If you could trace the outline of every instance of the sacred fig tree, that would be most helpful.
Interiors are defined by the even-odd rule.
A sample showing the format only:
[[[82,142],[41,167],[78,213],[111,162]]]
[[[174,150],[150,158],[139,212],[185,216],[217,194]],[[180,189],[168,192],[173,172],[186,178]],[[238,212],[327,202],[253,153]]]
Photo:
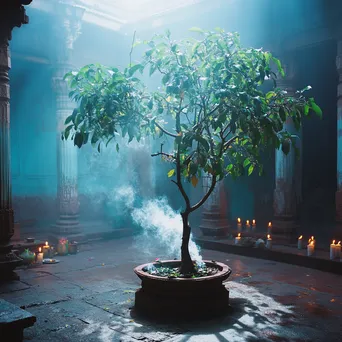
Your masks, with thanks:
[[[308,86],[293,97],[277,87],[277,78],[286,76],[280,61],[269,52],[258,49],[241,47],[238,33],[230,33],[220,29],[209,31],[193,28],[200,38],[188,38],[178,41],[173,40],[169,31],[162,35],[156,35],[150,41],[136,42],[132,45],[144,44],[146,49],[139,63],[132,64],[130,55],[129,66],[123,70],[98,64],[90,64],[75,72],[68,73],[65,77],[71,89],[70,95],[79,105],[66,120],[62,139],[71,138],[79,148],[89,142],[100,151],[101,144],[113,141],[119,151],[117,136],[128,137],[128,142],[146,136],[158,137],[165,135],[174,140],[173,148],[167,151],[161,150],[151,155],[164,157],[173,165],[167,175],[178,188],[184,201],[181,213],[183,228],[181,251],[181,274],[192,274],[195,270],[188,247],[191,231],[189,224],[189,215],[203,205],[212,192],[216,184],[228,175],[235,177],[245,174],[251,175],[255,170],[262,174],[261,152],[270,146],[288,153],[291,148],[295,148],[296,137],[284,129],[284,123],[291,119],[298,130],[304,117],[314,113],[321,115],[321,110],[312,98],[307,99],[304,94]],[[202,174],[211,175],[211,186],[198,203],[192,203],[184,187],[186,181],[196,186]],[[142,79],[158,73],[160,84],[156,91],[148,90]],[[265,81],[272,82],[272,90],[267,92],[262,90]]]

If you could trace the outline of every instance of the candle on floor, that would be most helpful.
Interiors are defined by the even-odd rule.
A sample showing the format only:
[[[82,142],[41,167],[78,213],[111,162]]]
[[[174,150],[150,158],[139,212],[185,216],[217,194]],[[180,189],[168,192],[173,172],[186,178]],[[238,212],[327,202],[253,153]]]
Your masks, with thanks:
[[[237,221],[237,229],[240,231],[242,228],[241,218],[238,218]]]
[[[251,227],[250,222],[248,219],[246,222],[246,228],[250,228]]]
[[[298,249],[302,249],[303,247],[303,242],[302,244],[303,240],[303,236],[301,235],[298,239]]]
[[[240,234],[239,232],[237,237],[235,237],[235,245],[236,245],[240,244],[241,238],[241,232]]]
[[[50,247],[48,243],[48,241],[46,241],[44,246],[43,247],[43,254],[44,258],[48,258],[49,256]]]
[[[336,244],[335,249],[335,259],[339,259],[337,260],[341,259],[341,241],[340,241]]]
[[[43,248],[39,247],[39,251],[37,255],[36,263],[38,264],[42,264],[43,262],[43,256],[42,249]]]
[[[272,249],[272,239],[270,234],[267,235],[266,248],[271,249]]]
[[[330,245],[330,260],[334,260],[335,258],[336,252],[335,248],[336,244],[335,246],[335,241],[334,239]]]
[[[314,240],[310,239],[309,242],[309,244],[307,246],[307,256],[312,256],[314,253],[315,249]]]

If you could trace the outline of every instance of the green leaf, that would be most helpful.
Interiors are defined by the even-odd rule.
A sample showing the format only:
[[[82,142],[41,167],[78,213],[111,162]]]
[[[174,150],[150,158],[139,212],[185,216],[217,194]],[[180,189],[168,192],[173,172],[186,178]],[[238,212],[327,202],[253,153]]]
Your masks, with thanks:
[[[251,164],[248,169],[248,176],[249,176],[253,173],[254,169],[254,165],[252,164]]]
[[[244,160],[243,167],[246,167],[251,164],[251,161],[247,158]]]
[[[144,69],[144,66],[140,64],[137,64],[129,68],[129,76],[133,76],[135,72],[139,70],[141,73]]]
[[[81,147],[83,143],[83,134],[79,132],[78,131],[75,135],[74,140],[74,145],[80,148],[81,148]]]
[[[204,32],[205,31],[198,27],[193,27],[188,30],[192,32],[202,33],[203,35]]]
[[[168,172],[168,176],[169,178],[173,176],[175,172],[175,169],[173,169]]]
[[[162,82],[165,86],[166,84],[170,79],[170,74],[165,74],[162,79]]]
[[[311,109],[320,117],[318,118],[322,118],[323,113],[322,112],[321,108],[314,102],[311,102]]]

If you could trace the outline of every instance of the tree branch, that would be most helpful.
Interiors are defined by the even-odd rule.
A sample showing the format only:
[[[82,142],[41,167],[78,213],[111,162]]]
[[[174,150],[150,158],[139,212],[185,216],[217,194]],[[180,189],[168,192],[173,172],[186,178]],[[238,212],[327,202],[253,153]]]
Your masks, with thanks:
[[[239,137],[237,136],[235,136],[231,138],[224,144],[224,150],[226,150],[234,141],[235,140]]]
[[[134,32],[132,42],[131,49],[129,55],[130,60],[129,67],[131,67],[132,63],[132,55],[134,47],[136,32],[135,30]]]
[[[213,191],[217,182],[216,177],[215,175],[212,175],[212,181],[211,185],[209,189],[202,199],[196,204],[190,208],[190,212],[192,212],[196,210],[204,204],[206,200],[207,200]]]
[[[177,138],[177,135],[170,132],[166,130],[156,122],[153,123],[164,133],[169,136],[174,137],[172,138]]]
[[[166,157],[171,158],[174,160],[175,160],[175,157],[173,155],[162,152],[158,152],[150,155],[152,156],[150,157],[155,157],[161,155]]]

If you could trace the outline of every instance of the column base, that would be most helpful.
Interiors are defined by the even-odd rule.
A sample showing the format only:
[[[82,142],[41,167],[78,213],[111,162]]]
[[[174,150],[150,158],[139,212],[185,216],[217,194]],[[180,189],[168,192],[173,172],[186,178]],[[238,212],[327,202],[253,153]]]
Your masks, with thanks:
[[[69,240],[74,239],[76,240],[76,238],[82,236],[82,228],[78,220],[79,216],[77,215],[61,215],[59,219],[55,224],[50,227],[52,231],[50,236],[52,240],[56,240],[57,241],[61,238],[68,238]]]
[[[277,243],[291,243],[296,240],[296,236],[299,226],[295,219],[292,217],[276,217],[272,222],[272,228],[268,230],[268,233],[272,234],[272,236],[273,240]]]
[[[14,272],[14,269],[22,264],[22,259],[12,252],[12,245],[0,245],[0,281],[5,281],[18,280],[20,279],[18,275]]]
[[[208,210],[204,210],[202,214],[202,221],[199,227],[204,237],[215,239],[223,238],[228,235],[230,227],[227,219],[221,215],[220,211],[218,206],[213,206]]]

